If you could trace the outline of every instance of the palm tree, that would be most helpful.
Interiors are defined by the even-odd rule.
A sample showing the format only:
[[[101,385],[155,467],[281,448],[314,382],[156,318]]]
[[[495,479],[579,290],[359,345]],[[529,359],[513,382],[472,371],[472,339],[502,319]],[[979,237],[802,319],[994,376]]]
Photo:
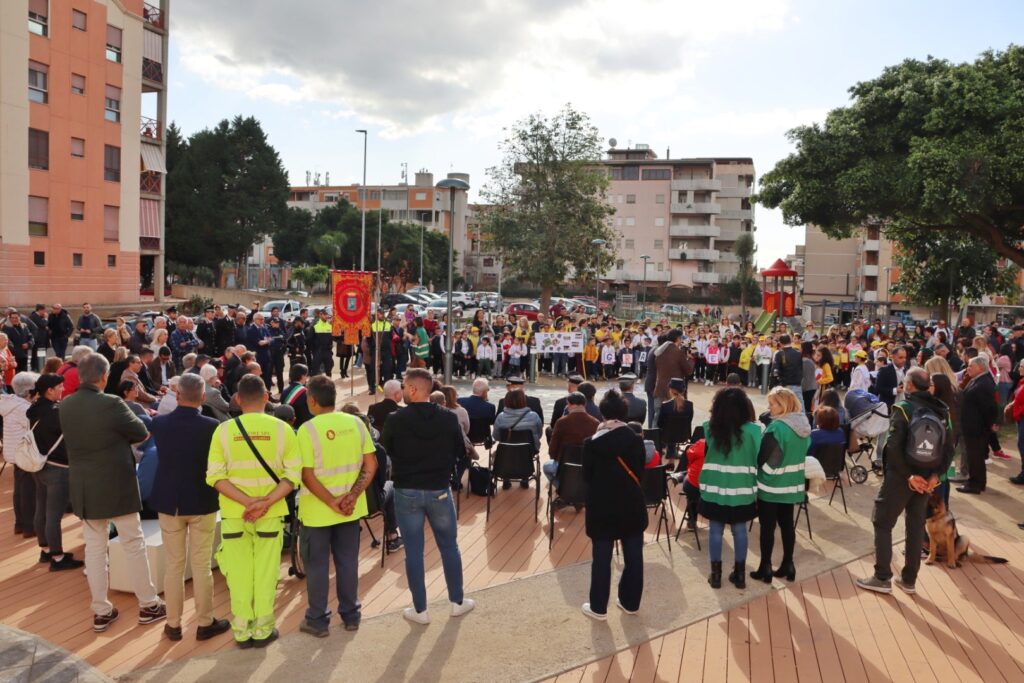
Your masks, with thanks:
[[[746,296],[753,278],[752,271],[754,254],[756,253],[756,245],[752,233],[745,232],[738,236],[734,244],[734,251],[739,262],[739,268],[737,277],[740,287],[741,319],[744,326],[746,319]]]
[[[315,239],[311,246],[312,251],[323,261],[329,261],[332,271],[335,267],[335,260],[340,258],[345,247],[347,240],[346,236],[340,232],[334,232],[330,233],[326,233]]]

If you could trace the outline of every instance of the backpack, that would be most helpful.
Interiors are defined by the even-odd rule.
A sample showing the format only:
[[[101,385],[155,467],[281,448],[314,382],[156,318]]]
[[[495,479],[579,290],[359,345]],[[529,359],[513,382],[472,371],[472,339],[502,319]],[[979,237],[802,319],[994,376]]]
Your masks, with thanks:
[[[943,458],[943,448],[946,437],[946,426],[942,419],[933,410],[919,407],[908,421],[907,435],[905,447],[905,456],[909,465],[914,468],[927,471],[939,471]],[[900,408],[906,418],[906,413],[901,406]]]
[[[62,434],[45,455],[39,451],[34,434],[34,429],[38,424],[38,420],[25,433],[14,454],[14,463],[21,470],[27,472],[39,472],[47,463],[47,459],[62,441]]]

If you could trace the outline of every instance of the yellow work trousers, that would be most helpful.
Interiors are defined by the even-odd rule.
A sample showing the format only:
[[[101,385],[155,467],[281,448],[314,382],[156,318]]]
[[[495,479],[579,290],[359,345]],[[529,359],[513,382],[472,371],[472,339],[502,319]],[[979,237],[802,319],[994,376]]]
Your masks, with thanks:
[[[233,616],[232,627],[236,641],[262,640],[270,636],[274,628],[274,605],[277,585],[280,573],[280,561],[283,543],[283,518],[266,516],[253,522],[247,522],[242,519],[221,519],[221,544],[217,553],[218,565],[227,582]]]

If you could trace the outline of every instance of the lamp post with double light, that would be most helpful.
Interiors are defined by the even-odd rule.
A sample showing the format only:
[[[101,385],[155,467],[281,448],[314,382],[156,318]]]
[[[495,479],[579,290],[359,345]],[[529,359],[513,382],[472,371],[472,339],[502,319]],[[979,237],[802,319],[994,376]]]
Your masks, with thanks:
[[[366,187],[367,145],[368,133],[366,129],[357,129],[355,132],[362,134],[364,138],[363,173],[361,190],[362,194],[361,208],[362,212],[361,221],[361,239],[360,262],[360,271],[365,273],[365,255],[366,233],[366,204],[369,198],[368,191]]]

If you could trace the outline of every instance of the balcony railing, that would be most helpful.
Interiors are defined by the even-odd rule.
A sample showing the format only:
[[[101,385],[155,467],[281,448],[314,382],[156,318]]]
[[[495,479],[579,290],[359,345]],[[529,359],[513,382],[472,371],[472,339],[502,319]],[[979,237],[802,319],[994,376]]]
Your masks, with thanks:
[[[692,281],[696,284],[718,284],[723,281],[719,274],[714,272],[698,272],[700,271],[692,273]]]
[[[162,140],[162,130],[159,121],[155,119],[143,116],[144,117],[140,117],[140,135],[144,138],[156,140]]]
[[[720,191],[722,187],[721,179],[699,178],[697,179],[677,179],[672,181],[671,188],[674,191]]]
[[[720,237],[721,233],[720,227],[716,225],[674,225],[670,227],[670,236],[675,237]]]
[[[160,194],[162,181],[160,173],[152,171],[143,171],[140,176],[140,191],[143,193],[156,194]]]
[[[161,8],[148,3],[144,3],[143,8],[143,19],[146,24],[161,29],[166,29],[166,18],[165,13]]]
[[[153,60],[143,58],[142,78],[145,80],[158,83],[163,83],[164,78],[162,64]]]
[[[670,208],[672,213],[687,214],[717,214],[721,213],[721,205],[717,203],[705,202],[672,202]]]

